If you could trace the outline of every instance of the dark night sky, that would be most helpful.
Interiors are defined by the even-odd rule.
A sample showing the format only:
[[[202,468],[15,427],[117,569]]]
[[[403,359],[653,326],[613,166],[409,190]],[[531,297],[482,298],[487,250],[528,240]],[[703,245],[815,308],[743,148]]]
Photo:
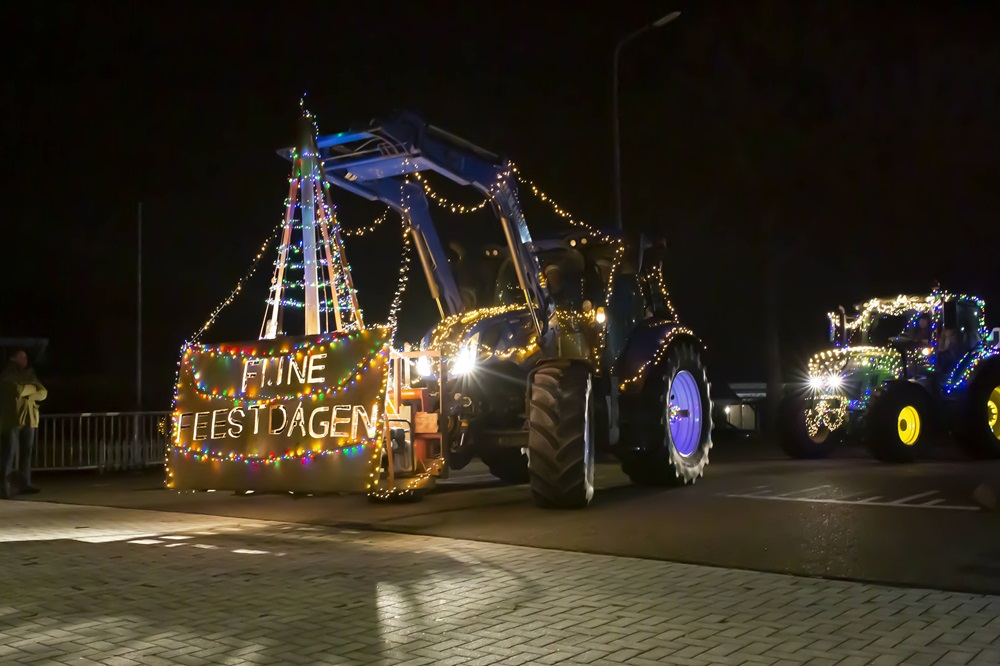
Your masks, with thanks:
[[[170,4],[170,10],[112,8],[112,3],[45,3],[36,10],[2,10],[6,46],[2,129],[6,180],[1,335],[34,334],[53,341],[46,373],[66,409],[129,408],[134,375],[135,205],[144,201],[145,404],[149,409],[168,406],[177,348],[232,288],[281,214],[288,166],[274,151],[294,141],[299,96],[305,91],[323,133],[337,132],[398,107],[416,110],[430,122],[509,157],[563,206],[597,226],[611,223],[610,55],[617,37],[676,8],[682,19],[627,46],[622,58],[622,100],[625,225],[666,234],[672,247],[667,274],[681,317],[706,338],[715,375],[729,379],[763,379],[763,256],[772,251],[779,261],[782,347],[790,362],[824,341],[827,310],[872,296],[927,290],[935,277],[951,288],[1000,302],[1000,269],[994,260],[1000,207],[1000,13],[988,2],[703,2],[423,2],[303,3],[250,11],[247,3]],[[347,245],[368,318],[384,319],[394,285],[398,235],[387,231]],[[209,339],[253,339],[257,336],[270,266],[266,265],[239,302],[222,316]],[[383,208],[336,193],[343,225],[367,225]],[[535,236],[557,228],[555,217],[525,191],[521,193]],[[497,233],[488,213],[457,217],[440,211],[441,228],[474,225],[486,236]],[[449,197],[475,204],[476,194],[434,181]],[[761,236],[766,220],[774,221],[773,243]]]

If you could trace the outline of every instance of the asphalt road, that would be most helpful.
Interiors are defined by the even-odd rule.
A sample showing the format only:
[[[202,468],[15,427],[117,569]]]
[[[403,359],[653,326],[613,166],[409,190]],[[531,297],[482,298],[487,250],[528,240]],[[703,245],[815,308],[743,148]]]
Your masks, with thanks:
[[[823,461],[790,461],[763,442],[720,445],[704,479],[693,486],[673,489],[645,489],[631,486],[612,462],[598,465],[596,500],[584,511],[543,511],[532,506],[526,486],[501,486],[481,467],[466,468],[419,504],[374,505],[357,496],[296,497],[284,495],[179,492],[163,490],[157,475],[48,477],[38,500],[188,512],[417,534],[824,577],[964,591],[1000,593],[1000,513],[981,510],[971,498],[976,487],[985,481],[1000,483],[1000,463],[970,462],[945,453],[935,460],[901,466],[879,464],[857,451],[844,450],[837,458]]]

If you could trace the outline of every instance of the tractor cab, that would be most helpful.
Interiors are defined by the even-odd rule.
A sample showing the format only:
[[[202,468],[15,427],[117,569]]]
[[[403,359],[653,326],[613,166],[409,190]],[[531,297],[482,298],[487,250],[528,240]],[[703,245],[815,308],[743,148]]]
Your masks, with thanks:
[[[558,236],[533,242],[530,249],[537,259],[548,290],[558,311],[591,320],[607,329],[607,345],[600,365],[608,368],[621,352],[629,334],[640,321],[654,317],[672,320],[674,315],[662,274],[663,244],[654,244],[644,238],[628,239],[623,243],[610,236],[599,237],[574,231]],[[488,246],[482,251],[479,264],[480,281],[475,288],[487,307],[513,306],[524,302],[524,294],[520,289],[513,261],[504,246]]]

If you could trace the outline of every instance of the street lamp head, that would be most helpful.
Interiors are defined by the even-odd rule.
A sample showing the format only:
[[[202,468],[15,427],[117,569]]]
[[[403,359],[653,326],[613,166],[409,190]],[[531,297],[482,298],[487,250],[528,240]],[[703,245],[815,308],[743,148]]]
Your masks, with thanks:
[[[675,20],[681,15],[681,11],[674,11],[652,23],[652,28],[658,28],[663,26]]]

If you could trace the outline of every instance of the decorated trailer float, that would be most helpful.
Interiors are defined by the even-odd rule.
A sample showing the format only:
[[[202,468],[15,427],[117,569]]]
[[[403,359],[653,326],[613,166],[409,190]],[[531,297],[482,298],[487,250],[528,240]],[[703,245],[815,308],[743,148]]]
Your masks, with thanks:
[[[534,502],[545,507],[586,507],[594,495],[595,452],[602,447],[619,456],[624,472],[638,485],[691,484],[704,473],[712,443],[712,406],[701,341],[678,321],[663,280],[664,245],[595,229],[558,211],[576,228],[561,237],[540,241],[531,238],[518,198],[519,173],[513,163],[404,113],[375,121],[363,129],[320,137],[307,113],[299,147],[281,151],[293,164],[286,216],[275,234],[281,241],[259,341],[204,345],[197,340],[214,318],[182,350],[173,415],[174,442],[167,459],[169,484],[174,488],[320,492],[366,491],[373,500],[413,498],[477,456],[502,480],[529,483]],[[328,190],[330,184],[387,205],[403,219],[403,251],[396,294],[385,326],[364,326]],[[435,172],[479,192],[491,206],[507,244],[468,255],[464,266],[446,255],[428,213],[428,197],[440,203],[421,172]],[[413,248],[442,319],[420,342],[409,346],[395,344],[396,323]],[[304,333],[290,337],[284,317],[286,275],[294,265],[303,269]],[[294,229],[302,231],[296,262],[289,259]]]
[[[810,358],[805,380],[792,385],[782,403],[780,414],[780,444],[794,458],[815,458],[827,456],[837,443],[849,437],[859,437],[877,460],[906,463],[920,457],[933,430],[950,430],[954,437],[973,457],[1000,458],[1000,347],[1000,329],[989,330],[985,323],[985,303],[980,298],[935,290],[930,294],[877,298],[855,308],[859,312],[851,318],[843,308],[829,314],[831,347]]]
[[[199,341],[221,312],[242,290],[257,263],[181,350],[172,417],[172,443],[166,459],[167,486],[178,489],[316,493],[373,491],[377,485],[376,469],[384,446],[386,402],[396,303],[387,325],[365,326],[338,224],[316,156],[316,129],[312,116],[303,109],[299,147],[295,151],[284,218],[256,257],[258,262],[276,240],[277,256],[258,340],[233,343],[203,344]],[[301,309],[303,332],[288,335],[285,309],[294,304]],[[288,294],[294,285],[304,293],[298,302]]]

